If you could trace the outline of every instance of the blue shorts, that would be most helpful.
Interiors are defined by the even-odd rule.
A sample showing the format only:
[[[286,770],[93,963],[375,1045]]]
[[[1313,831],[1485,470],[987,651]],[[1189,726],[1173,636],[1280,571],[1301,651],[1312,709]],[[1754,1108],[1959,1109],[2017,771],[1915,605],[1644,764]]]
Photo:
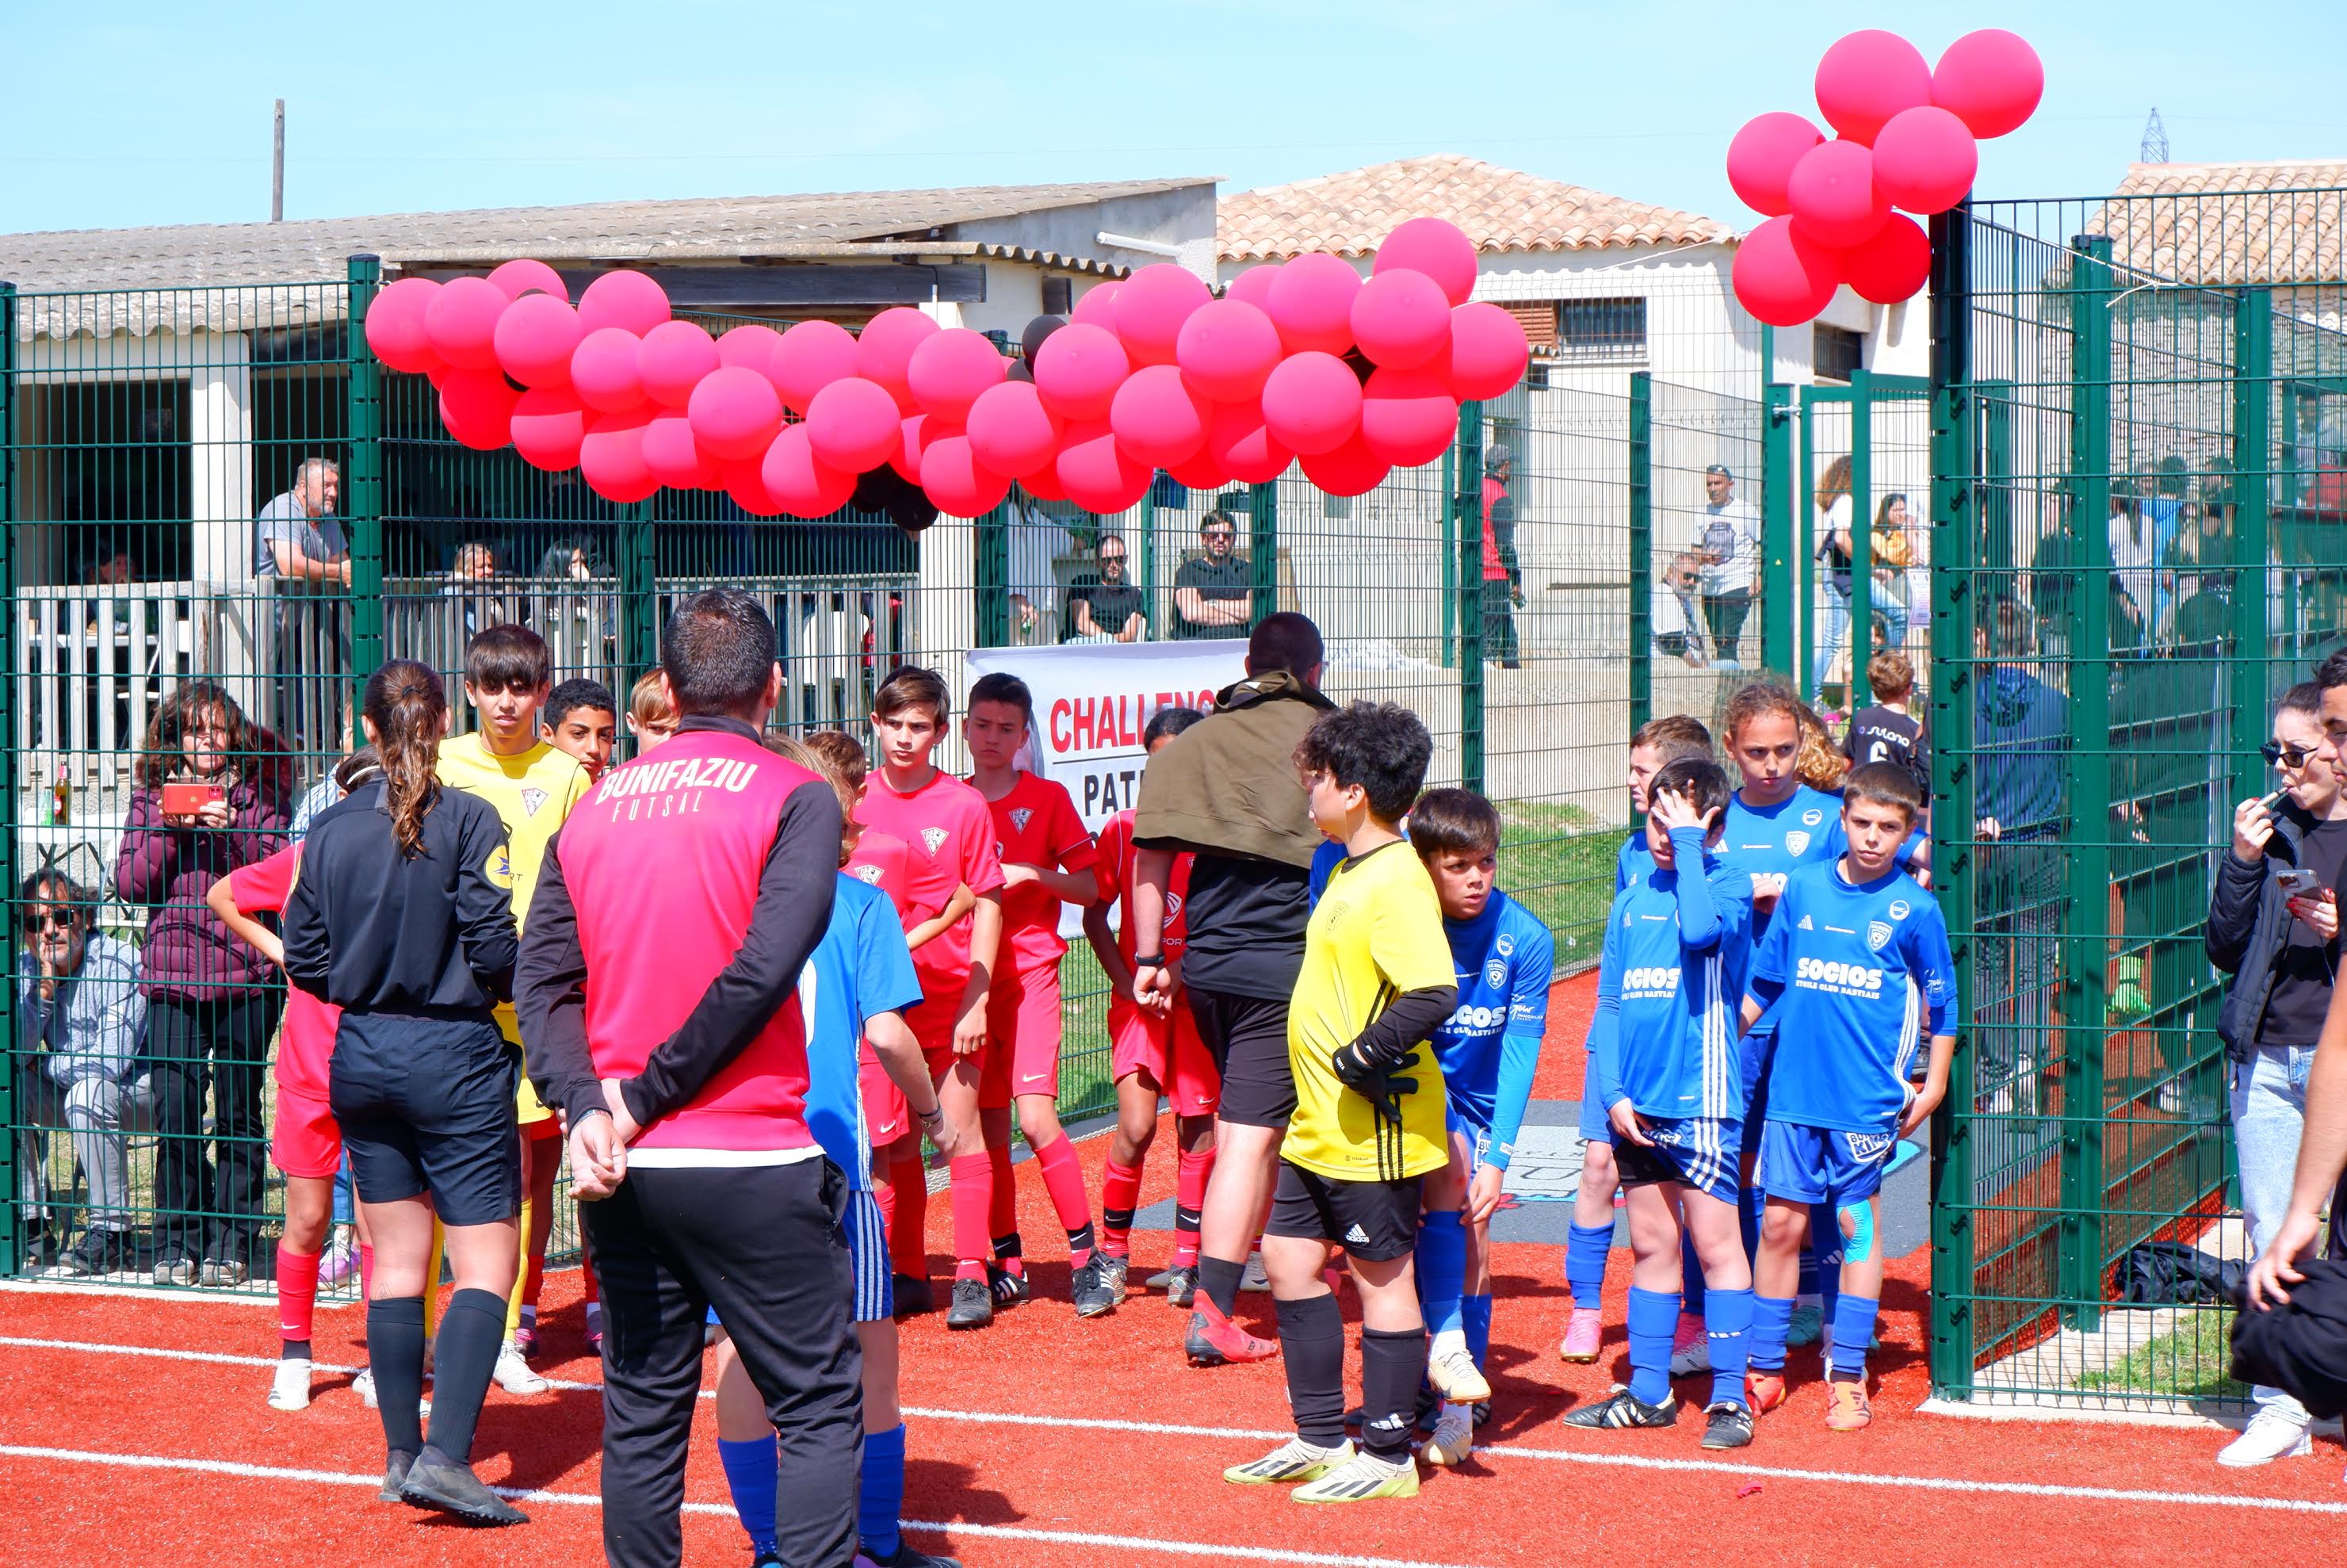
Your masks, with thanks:
[[[849,1253],[854,1287],[852,1320],[858,1323],[880,1321],[893,1317],[893,1278],[883,1216],[875,1194],[868,1190],[857,1189],[848,1192],[846,1210],[841,1223]],[[710,1327],[723,1327],[713,1306],[707,1310],[705,1321]]]
[[[1739,1153],[1743,1123],[1731,1119],[1695,1117],[1676,1119],[1645,1119],[1645,1128],[1655,1143],[1650,1147],[1618,1139],[1614,1143],[1618,1179],[1624,1188],[1675,1182],[1731,1204],[1737,1202]]]
[[[1763,1128],[1756,1182],[1769,1196],[1797,1202],[1830,1204],[1837,1209],[1853,1206],[1875,1196],[1897,1143],[1896,1129],[1886,1127],[1881,1132],[1853,1132],[1769,1120]]]
[[[1578,1133],[1585,1141],[1602,1142],[1610,1144],[1615,1140],[1604,1107],[1600,1102],[1594,1057],[1593,1052],[1588,1059],[1579,1112]]]

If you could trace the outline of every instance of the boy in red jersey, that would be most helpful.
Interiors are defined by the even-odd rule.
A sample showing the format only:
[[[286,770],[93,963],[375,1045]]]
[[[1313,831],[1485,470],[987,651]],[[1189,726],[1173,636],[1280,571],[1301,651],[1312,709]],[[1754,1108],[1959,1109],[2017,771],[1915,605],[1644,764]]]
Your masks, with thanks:
[[[1102,1249],[1112,1286],[1121,1296],[1129,1263],[1129,1234],[1141,1191],[1143,1166],[1155,1136],[1160,1094],[1171,1093],[1179,1139],[1174,1255],[1169,1269],[1148,1283],[1165,1287],[1169,1306],[1189,1307],[1195,1291],[1203,1197],[1214,1160],[1214,1117],[1220,1097],[1220,1076],[1178,989],[1170,1016],[1143,1010],[1131,995],[1135,927],[1132,899],[1138,855],[1132,843],[1134,813],[1130,807],[1112,816],[1100,834],[1097,866],[1100,899],[1083,913],[1087,937],[1112,988],[1108,1020],[1118,1112],[1103,1179]],[[1186,892],[1191,856],[1178,855],[1170,874],[1162,945],[1175,967],[1187,936],[1180,907]],[[1193,708],[1168,707],[1153,715],[1144,730],[1144,748],[1151,755],[1204,716]],[[1115,934],[1109,929],[1108,907],[1121,898],[1122,917]]]
[[[1003,874],[1003,956],[989,998],[987,1026],[991,1051],[980,1086],[980,1123],[992,1168],[991,1242],[1005,1277],[997,1286],[997,1300],[1014,1302],[1028,1297],[1011,1172],[1009,1132],[1012,1107],[1065,1232],[1071,1250],[1071,1299],[1080,1318],[1112,1312],[1123,1293],[1111,1283],[1106,1260],[1098,1256],[1081,1163],[1056,1115],[1062,1016],[1059,966],[1067,946],[1058,932],[1063,902],[1090,907],[1098,897],[1094,845],[1064,786],[1016,767],[1031,726],[1032,698],[1023,681],[994,672],[974,683],[963,731],[974,769],[969,782],[989,804]]]
[[[978,791],[937,769],[930,756],[943,732],[950,703],[943,679],[925,669],[907,665],[894,671],[873,696],[872,721],[883,764],[877,787],[868,788],[856,811],[856,821],[908,845],[907,892],[899,915],[927,920],[947,912],[958,890],[966,887],[975,900],[967,922],[957,921],[913,951],[925,1000],[906,1015],[923,1048],[956,1140],[968,1150],[948,1162],[956,1269],[947,1327],[969,1329],[990,1324],[993,1315],[989,1225],[993,1172],[977,1140],[981,1076],[987,1064],[989,1001],[1001,938],[1003,878],[992,818]]]

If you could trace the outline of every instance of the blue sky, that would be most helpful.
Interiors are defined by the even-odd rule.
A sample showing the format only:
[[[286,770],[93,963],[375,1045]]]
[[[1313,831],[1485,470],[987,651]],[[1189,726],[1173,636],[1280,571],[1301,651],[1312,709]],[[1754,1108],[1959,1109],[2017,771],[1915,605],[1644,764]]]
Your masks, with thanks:
[[[288,217],[642,198],[1209,174],[1244,190],[1421,152],[1450,151],[1748,224],[1720,170],[1727,139],[1749,115],[1777,108],[1815,114],[1809,86],[1817,54],[1843,31],[1872,25],[1905,33],[1930,56],[1970,26],[2006,25],[2032,38],[2047,64],[2049,92],[2035,121],[1983,150],[1982,196],[2089,196],[2109,190],[2135,156],[2147,111],[2160,108],[2177,159],[2347,158],[2347,7],[2332,1],[2062,6],[1907,5],[1519,4],[1507,0],[1205,0],[1109,8],[1102,5],[572,1],[559,7],[412,0],[396,6],[21,2],[10,7],[10,132],[0,143],[0,231],[266,218],[271,98],[288,100]]]

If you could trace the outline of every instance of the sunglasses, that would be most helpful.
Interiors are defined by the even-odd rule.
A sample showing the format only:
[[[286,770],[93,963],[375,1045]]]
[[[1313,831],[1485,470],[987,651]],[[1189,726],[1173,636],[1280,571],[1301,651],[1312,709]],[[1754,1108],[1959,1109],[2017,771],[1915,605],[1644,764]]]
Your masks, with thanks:
[[[48,909],[26,913],[22,918],[22,927],[28,934],[37,933],[46,928],[68,933],[77,928],[79,923],[78,914],[70,910]]]
[[[1211,539],[1231,540],[1235,538],[1235,530],[1221,528],[1204,530],[1203,537]]]
[[[2280,765],[2295,770],[2303,769],[2317,753],[2317,749],[2290,745],[2268,740],[2260,746],[2260,753],[2270,765]]]

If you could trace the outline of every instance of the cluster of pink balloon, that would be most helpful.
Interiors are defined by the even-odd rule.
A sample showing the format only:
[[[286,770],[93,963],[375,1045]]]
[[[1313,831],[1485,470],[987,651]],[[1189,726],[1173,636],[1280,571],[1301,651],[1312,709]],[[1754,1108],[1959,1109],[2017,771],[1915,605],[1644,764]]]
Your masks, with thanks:
[[[1874,303],[1893,303],[1913,296],[1928,280],[1931,254],[1926,231],[1902,212],[1926,216],[1945,211],[1966,197],[1977,169],[1977,139],[2006,135],[2026,121],[2043,96],[2043,65],[2028,43],[2007,30],[1983,29],[1957,39],[1933,69],[1906,39],[1877,29],[1853,33],[1837,41],[1821,58],[1815,78],[1816,102],[1839,138],[1830,141],[1806,118],[1788,112],[1760,114],[1739,129],[1727,152],[1727,176],[1739,199],[1768,218],[1740,244],[1732,271],[1736,296],[1753,317],[1777,326],[1793,326],[1816,318],[1844,282]]]
[[[1501,306],[1469,301],[1477,271],[1475,245],[1451,223],[1419,218],[1389,234],[1367,280],[1338,257],[1317,254],[1243,273],[1220,299],[1185,268],[1160,263],[1086,292],[1069,318],[1036,317],[1015,363],[985,336],[903,307],[881,312],[856,335],[830,322],[737,326],[718,336],[672,316],[665,292],[645,274],[616,271],[595,279],[571,305],[560,276],[538,261],[512,261],[483,278],[398,281],[381,291],[365,316],[366,341],[386,366],[432,377],[449,434],[475,449],[511,445],[533,466],[579,469],[592,490],[618,502],[641,500],[663,486],[723,490],[753,514],[821,518],[876,489],[921,493],[891,516],[918,528],[938,511],[974,518],[999,504],[1014,481],[1037,497],[1114,513],[1139,502],[1160,469],[1193,488],[1271,481],[1296,461],[1324,491],[1366,493],[1391,469],[1434,461],[1454,436],[1460,401],[1500,395],[1523,374],[1529,350],[1521,324]]]

